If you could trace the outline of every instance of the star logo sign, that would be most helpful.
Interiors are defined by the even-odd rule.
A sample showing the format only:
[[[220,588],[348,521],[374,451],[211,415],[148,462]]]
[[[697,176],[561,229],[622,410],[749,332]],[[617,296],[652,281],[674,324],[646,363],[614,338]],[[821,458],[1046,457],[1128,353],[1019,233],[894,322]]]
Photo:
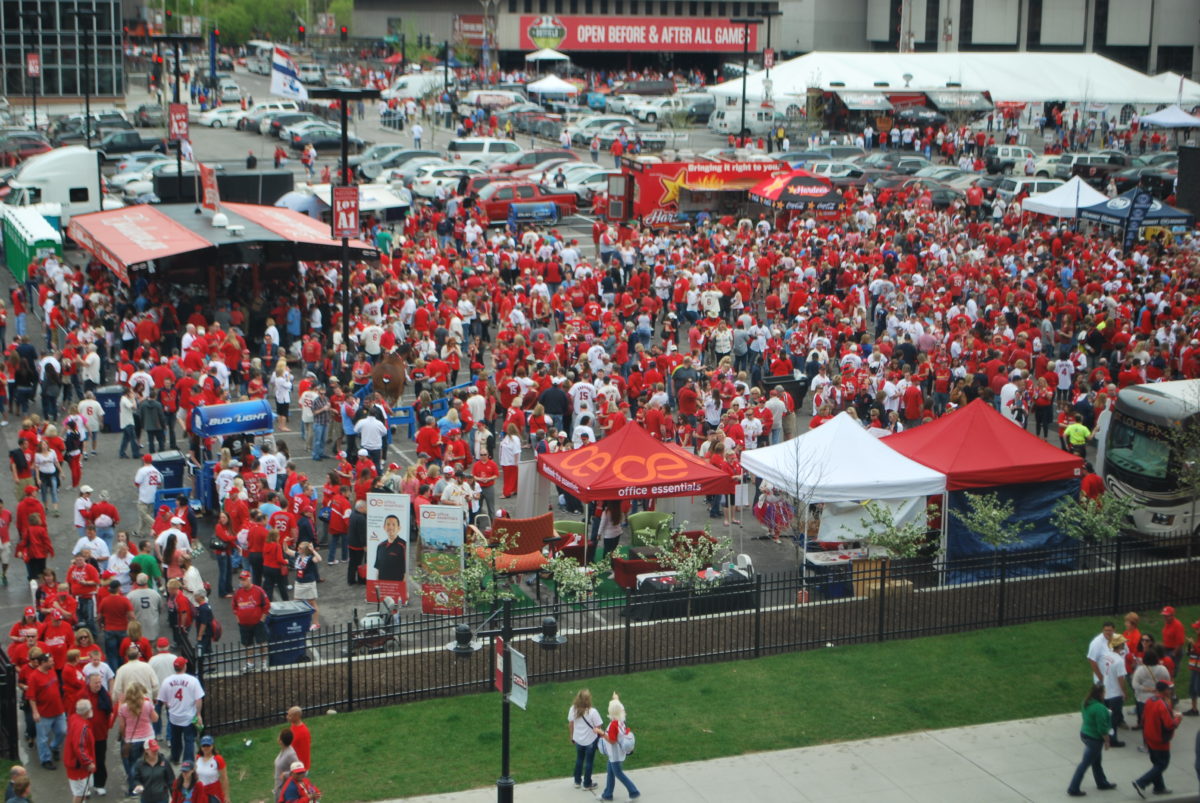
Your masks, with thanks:
[[[665,205],[671,203],[678,203],[681,190],[686,188],[685,175],[686,170],[681,170],[672,178],[662,177],[660,179],[665,191],[660,200],[660,204]]]

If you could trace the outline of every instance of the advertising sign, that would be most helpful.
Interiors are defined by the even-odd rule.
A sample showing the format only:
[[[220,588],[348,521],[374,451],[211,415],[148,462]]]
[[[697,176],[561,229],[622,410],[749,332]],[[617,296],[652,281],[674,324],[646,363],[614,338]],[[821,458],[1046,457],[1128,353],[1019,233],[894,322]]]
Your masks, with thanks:
[[[632,215],[646,225],[656,227],[678,225],[681,218],[681,201],[691,192],[745,191],[772,174],[789,169],[785,163],[770,161],[757,162],[668,162],[631,165],[628,174],[634,183]]]
[[[192,432],[203,437],[222,437],[239,434],[266,434],[274,431],[274,412],[269,402],[263,399],[208,406],[195,406],[192,415]]]
[[[665,19],[653,17],[628,17],[624,18],[544,15],[520,17],[519,46],[526,51],[547,48],[563,51],[711,52],[742,53],[747,26],[724,19]],[[757,51],[757,26],[749,26],[749,51]]]
[[[422,545],[420,564],[423,574],[431,578],[422,584],[422,613],[444,615],[461,615],[463,611],[461,592],[449,589],[445,583],[437,582],[437,577],[451,578],[461,572],[463,567],[464,525],[465,512],[460,506],[437,505],[426,504],[421,506],[418,521],[418,528]]]
[[[33,78],[37,78],[41,76],[41,69],[40,54],[36,53],[28,53],[26,56],[26,65],[27,77]]]
[[[344,238],[348,239],[358,237],[360,233],[359,214],[359,192],[357,186],[339,187],[332,188],[332,210],[331,221],[332,237],[336,239]]]
[[[484,14],[459,14],[454,17],[454,36],[457,41],[473,46],[478,47],[484,44],[486,36],[486,28]]]
[[[201,188],[201,199],[200,204],[203,208],[214,212],[218,211],[220,204],[219,190],[215,168],[200,162],[199,167],[199,176]]]
[[[763,51],[763,64],[765,69],[771,69],[775,63],[775,52],[773,48],[768,48]]]
[[[169,131],[169,139],[178,141],[188,139],[189,135],[189,129],[188,108],[186,104],[180,103],[170,103],[168,109]]]
[[[367,493],[367,537],[366,558],[367,602],[377,602],[386,597],[407,599],[407,577],[411,503],[408,494]]]
[[[509,700],[523,710],[527,710],[528,694],[528,676],[525,654],[510,648],[512,675],[512,686]]]
[[[1135,243],[1144,220],[1154,202],[1153,196],[1147,191],[1143,189],[1139,189],[1133,198],[1130,213],[1125,228],[1123,245],[1125,252],[1129,251]]]

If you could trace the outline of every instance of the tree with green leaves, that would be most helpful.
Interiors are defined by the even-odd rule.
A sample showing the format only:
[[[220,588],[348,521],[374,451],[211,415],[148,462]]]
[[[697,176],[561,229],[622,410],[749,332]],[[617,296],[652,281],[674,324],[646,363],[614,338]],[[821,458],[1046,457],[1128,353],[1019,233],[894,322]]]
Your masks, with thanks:
[[[1003,546],[1019,542],[1021,534],[1032,527],[1031,523],[1011,520],[1015,513],[1015,506],[1012,500],[1001,501],[996,493],[975,494],[966,492],[967,511],[953,510],[952,515],[998,553]]]
[[[714,536],[709,529],[705,528],[704,534],[692,537],[683,531],[661,531],[647,538],[648,543],[657,548],[655,557],[665,569],[676,572],[676,587],[702,593],[717,587],[721,579],[720,565],[732,555],[732,539],[726,535]],[[707,572],[710,568],[718,571]]]
[[[863,538],[872,546],[879,547],[886,550],[889,557],[894,559],[913,558],[918,556],[928,544],[928,515],[935,515],[939,507],[935,504],[929,505],[923,514],[903,523],[897,524],[892,510],[874,500],[868,500],[862,503],[866,516],[860,520],[864,533]]]
[[[1069,537],[1080,542],[1091,541],[1101,543],[1116,539],[1128,525],[1131,514],[1141,506],[1131,497],[1107,493],[1093,500],[1080,496],[1064,497],[1055,507],[1051,520],[1055,527]]]
[[[569,603],[585,603],[593,597],[598,586],[611,570],[611,554],[606,554],[584,566],[580,561],[572,557],[559,554],[549,560],[543,570],[549,574],[554,584],[557,596],[562,600]]]

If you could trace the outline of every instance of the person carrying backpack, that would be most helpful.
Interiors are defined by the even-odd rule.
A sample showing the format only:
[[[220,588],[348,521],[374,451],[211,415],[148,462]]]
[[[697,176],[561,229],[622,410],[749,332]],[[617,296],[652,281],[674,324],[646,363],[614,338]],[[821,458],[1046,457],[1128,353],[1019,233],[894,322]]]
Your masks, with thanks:
[[[291,773],[281,786],[277,803],[315,803],[321,799],[321,792],[306,775],[307,769],[302,762],[296,761],[291,764]]]
[[[595,728],[596,734],[601,737],[600,742],[601,749],[608,760],[606,785],[600,797],[603,801],[612,801],[615,781],[619,779],[626,788],[631,801],[641,796],[639,790],[623,771],[623,763],[626,757],[634,751],[635,741],[633,731],[626,725],[626,710],[615,691],[608,707],[609,724],[607,729]]]

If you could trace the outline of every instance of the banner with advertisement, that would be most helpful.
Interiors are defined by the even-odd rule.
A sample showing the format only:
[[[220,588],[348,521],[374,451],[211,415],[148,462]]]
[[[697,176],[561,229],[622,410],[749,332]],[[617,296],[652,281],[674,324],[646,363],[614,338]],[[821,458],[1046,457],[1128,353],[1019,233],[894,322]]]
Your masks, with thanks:
[[[408,494],[367,493],[367,535],[366,558],[367,602],[377,602],[386,597],[407,599],[407,579],[411,502]]]
[[[757,25],[748,26],[725,19],[702,19],[642,17],[628,17],[533,15],[520,17],[519,46],[523,50],[552,49],[562,51],[710,52],[741,53],[748,30],[749,52],[757,51]]]
[[[220,196],[215,167],[199,162],[198,169],[201,191],[200,207],[215,212],[220,210]]]
[[[455,39],[470,46],[479,47],[483,46],[486,40],[486,22],[483,14],[459,14],[454,17],[453,30]]]
[[[418,521],[418,529],[421,545],[420,567],[430,578],[443,577],[448,580],[463,570],[464,524],[465,511],[460,506],[433,505],[421,505]],[[422,583],[422,613],[444,615],[461,615],[463,611],[461,592],[452,591],[445,583],[434,581]]]

